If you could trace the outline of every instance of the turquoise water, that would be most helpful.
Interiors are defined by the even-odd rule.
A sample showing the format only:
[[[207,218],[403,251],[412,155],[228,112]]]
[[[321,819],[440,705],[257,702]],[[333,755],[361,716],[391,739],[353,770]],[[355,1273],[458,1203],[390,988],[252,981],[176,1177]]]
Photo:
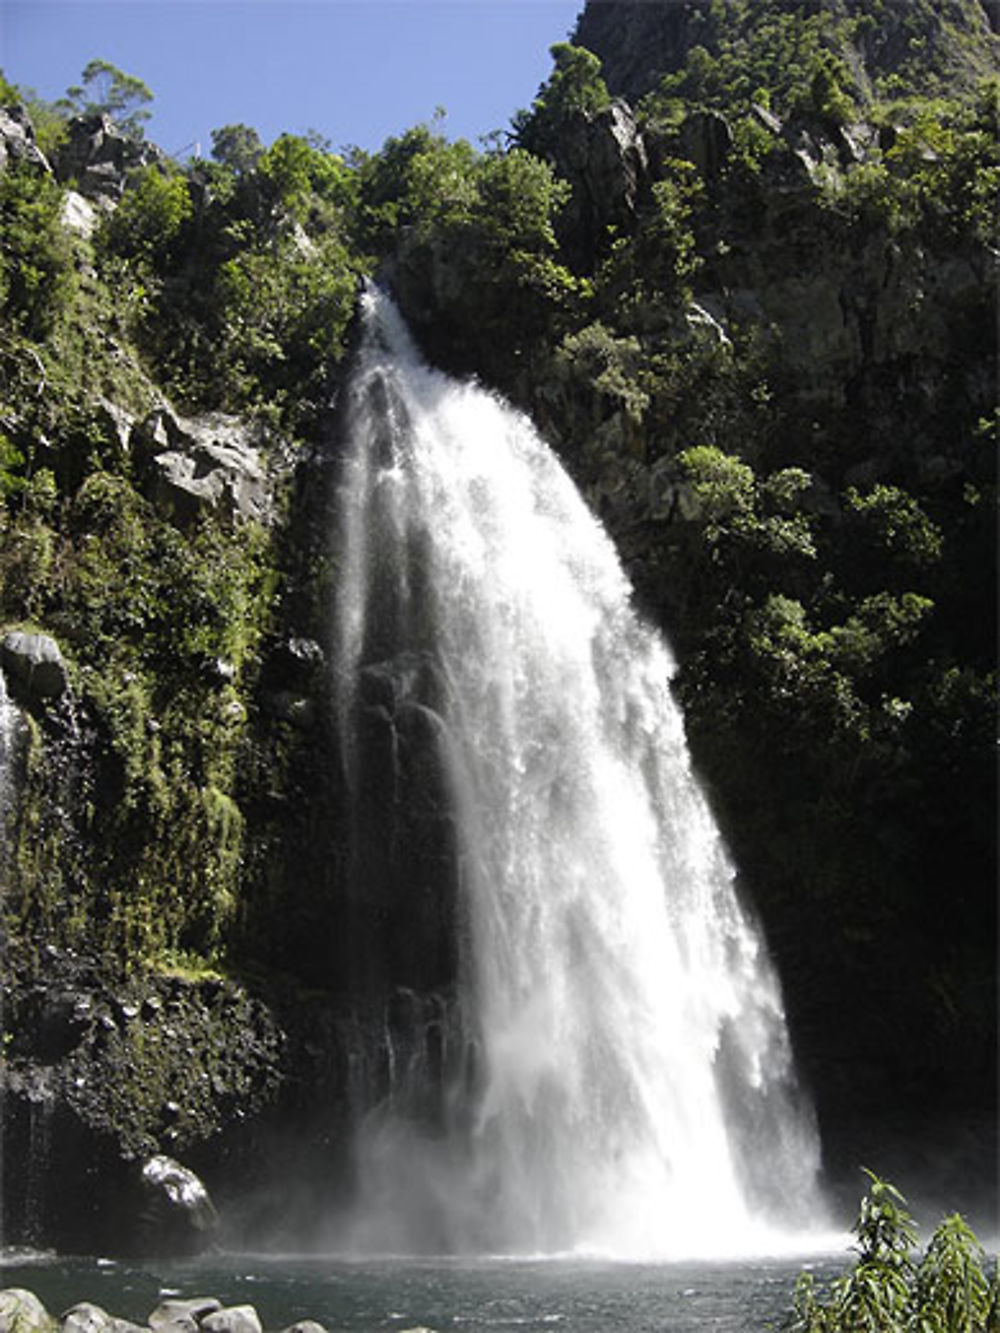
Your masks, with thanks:
[[[688,1333],[717,1330],[746,1333],[780,1327],[791,1306],[795,1278],[806,1262],[820,1278],[843,1268],[847,1255],[818,1259],[760,1259],[728,1263],[632,1264],[574,1260],[348,1260],[229,1256],[145,1266],[100,1260],[8,1256],[0,1269],[0,1285],[29,1287],[57,1316],[78,1301],[89,1300],[118,1315],[143,1323],[163,1295],[213,1295],[226,1304],[254,1304],[267,1329],[280,1329],[300,1319],[315,1318],[331,1330],[383,1330],[395,1333],[421,1325],[443,1331],[535,1333]]]

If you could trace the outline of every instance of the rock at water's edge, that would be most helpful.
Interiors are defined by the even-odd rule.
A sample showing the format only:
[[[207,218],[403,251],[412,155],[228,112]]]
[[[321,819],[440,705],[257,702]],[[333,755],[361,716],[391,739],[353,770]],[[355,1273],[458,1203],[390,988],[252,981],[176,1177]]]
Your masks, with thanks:
[[[143,1219],[147,1247],[156,1253],[185,1254],[197,1253],[206,1248],[219,1224],[218,1214],[205,1186],[196,1174],[166,1155],[158,1155],[146,1160],[142,1170],[142,1183],[146,1198]]]
[[[48,1312],[37,1296],[28,1290],[16,1288],[0,1291],[0,1333],[55,1333],[57,1322]]]

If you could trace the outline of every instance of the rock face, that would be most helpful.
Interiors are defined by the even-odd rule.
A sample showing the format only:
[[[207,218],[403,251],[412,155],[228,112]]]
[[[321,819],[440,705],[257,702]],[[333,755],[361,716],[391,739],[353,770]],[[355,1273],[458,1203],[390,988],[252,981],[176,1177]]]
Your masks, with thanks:
[[[85,239],[90,239],[95,231],[99,215],[98,208],[82,195],[73,190],[66,190],[62,212],[62,219],[65,226]]]
[[[664,75],[681,69],[694,46],[716,53],[716,21],[710,0],[674,0],[670,3],[650,3],[646,0],[589,0],[578,21],[572,40],[601,58],[603,75],[610,91],[635,102],[656,86]],[[893,70],[912,53],[912,41],[919,40],[926,55],[958,85],[969,85],[991,72],[986,40],[997,27],[997,6],[990,0],[881,0],[877,22],[862,31],[857,44],[842,53],[865,89],[874,69]],[[843,8],[853,13],[865,13],[865,6],[850,0]],[[785,8],[792,11],[800,7],[789,2]]]
[[[669,4],[650,4],[633,0],[610,0],[597,4],[587,4],[579,19],[573,40],[602,59],[602,72],[610,90],[635,102],[666,73],[680,68],[692,47],[704,42],[710,0],[682,0]]]
[[[66,141],[55,158],[54,167],[58,179],[65,183],[73,182],[77,191],[85,198],[106,206],[115,204],[124,195],[129,171],[164,161],[163,154],[156,146],[123,134],[116,129],[110,117],[100,114],[74,118],[70,123]]]
[[[68,677],[65,663],[57,642],[47,635],[13,631],[5,635],[0,645],[0,664],[11,682],[31,699],[46,702],[60,697],[68,687]]]
[[[456,872],[454,836],[443,756],[447,747],[446,726],[438,712],[442,688],[434,661],[407,651],[391,659],[366,666],[360,673],[352,818],[356,863],[351,942],[342,964],[355,978],[351,989],[378,1002],[398,986],[422,995],[449,988],[455,977],[454,935]]]
[[[5,1050],[3,1125],[5,1238],[11,1244],[49,1243],[69,1252],[189,1254],[212,1242],[220,1219],[200,1177],[219,1160],[224,1129],[228,1155],[241,1153],[236,1141],[240,1120],[264,1113],[275,1100],[282,1075],[282,1035],[272,1015],[237,986],[211,978],[195,982],[151,974],[114,987],[89,962],[49,946],[33,962],[20,956],[7,958],[0,999],[10,1039]],[[198,1175],[178,1160],[191,1161]]]
[[[129,440],[140,467],[142,488],[154,505],[179,526],[188,526],[206,513],[224,521],[269,521],[271,506],[270,489],[257,447],[254,430],[236,418],[217,414],[196,418],[182,418],[164,407],[154,413],[134,429]]]
[[[569,119],[551,149],[551,158],[557,171],[572,187],[571,198],[559,226],[577,263],[587,269],[592,264],[596,245],[610,227],[631,230],[642,191],[647,183],[648,166],[645,148],[630,105],[622,99],[615,99],[609,107],[591,116],[581,113]]]

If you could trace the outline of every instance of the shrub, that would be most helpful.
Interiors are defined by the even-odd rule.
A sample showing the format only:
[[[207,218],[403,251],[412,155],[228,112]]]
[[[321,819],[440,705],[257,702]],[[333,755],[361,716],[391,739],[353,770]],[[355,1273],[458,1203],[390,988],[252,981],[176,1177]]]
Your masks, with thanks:
[[[992,1277],[987,1275],[985,1255],[975,1235],[958,1213],[940,1222],[922,1258],[917,1255],[917,1230],[901,1193],[890,1183],[867,1171],[871,1183],[854,1228],[858,1258],[854,1268],[834,1281],[825,1293],[818,1292],[811,1274],[802,1273],[796,1287],[794,1312],[788,1327],[791,1333],[942,1333],[993,1333],[1000,1325],[1000,1286],[995,1268]]]
[[[106,224],[105,241],[111,250],[124,258],[153,260],[163,255],[177,239],[184,225],[192,216],[193,208],[187,182],[183,177],[166,175],[156,167],[149,167],[141,174]]]
[[[76,287],[71,242],[61,222],[63,192],[51,177],[42,175],[28,163],[17,163],[0,174],[0,315],[29,337],[41,338],[50,333],[71,303]]]

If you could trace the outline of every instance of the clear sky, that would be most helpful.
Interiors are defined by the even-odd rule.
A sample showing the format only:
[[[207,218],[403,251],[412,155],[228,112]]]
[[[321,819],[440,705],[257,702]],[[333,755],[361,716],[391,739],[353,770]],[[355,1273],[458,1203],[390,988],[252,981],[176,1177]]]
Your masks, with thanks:
[[[529,105],[551,69],[550,46],[569,37],[584,0],[0,0],[0,67],[8,79],[52,101],[78,82],[85,64],[96,56],[143,80],[154,94],[146,135],[169,153],[186,157],[198,144],[204,157],[211,151],[211,129],[240,122],[253,126],[267,144],[282,132],[319,131],[337,148],[353,144],[376,150],[388,136],[432,119],[438,106],[447,113],[441,127],[449,138],[477,139],[493,130],[507,128],[515,110]]]

